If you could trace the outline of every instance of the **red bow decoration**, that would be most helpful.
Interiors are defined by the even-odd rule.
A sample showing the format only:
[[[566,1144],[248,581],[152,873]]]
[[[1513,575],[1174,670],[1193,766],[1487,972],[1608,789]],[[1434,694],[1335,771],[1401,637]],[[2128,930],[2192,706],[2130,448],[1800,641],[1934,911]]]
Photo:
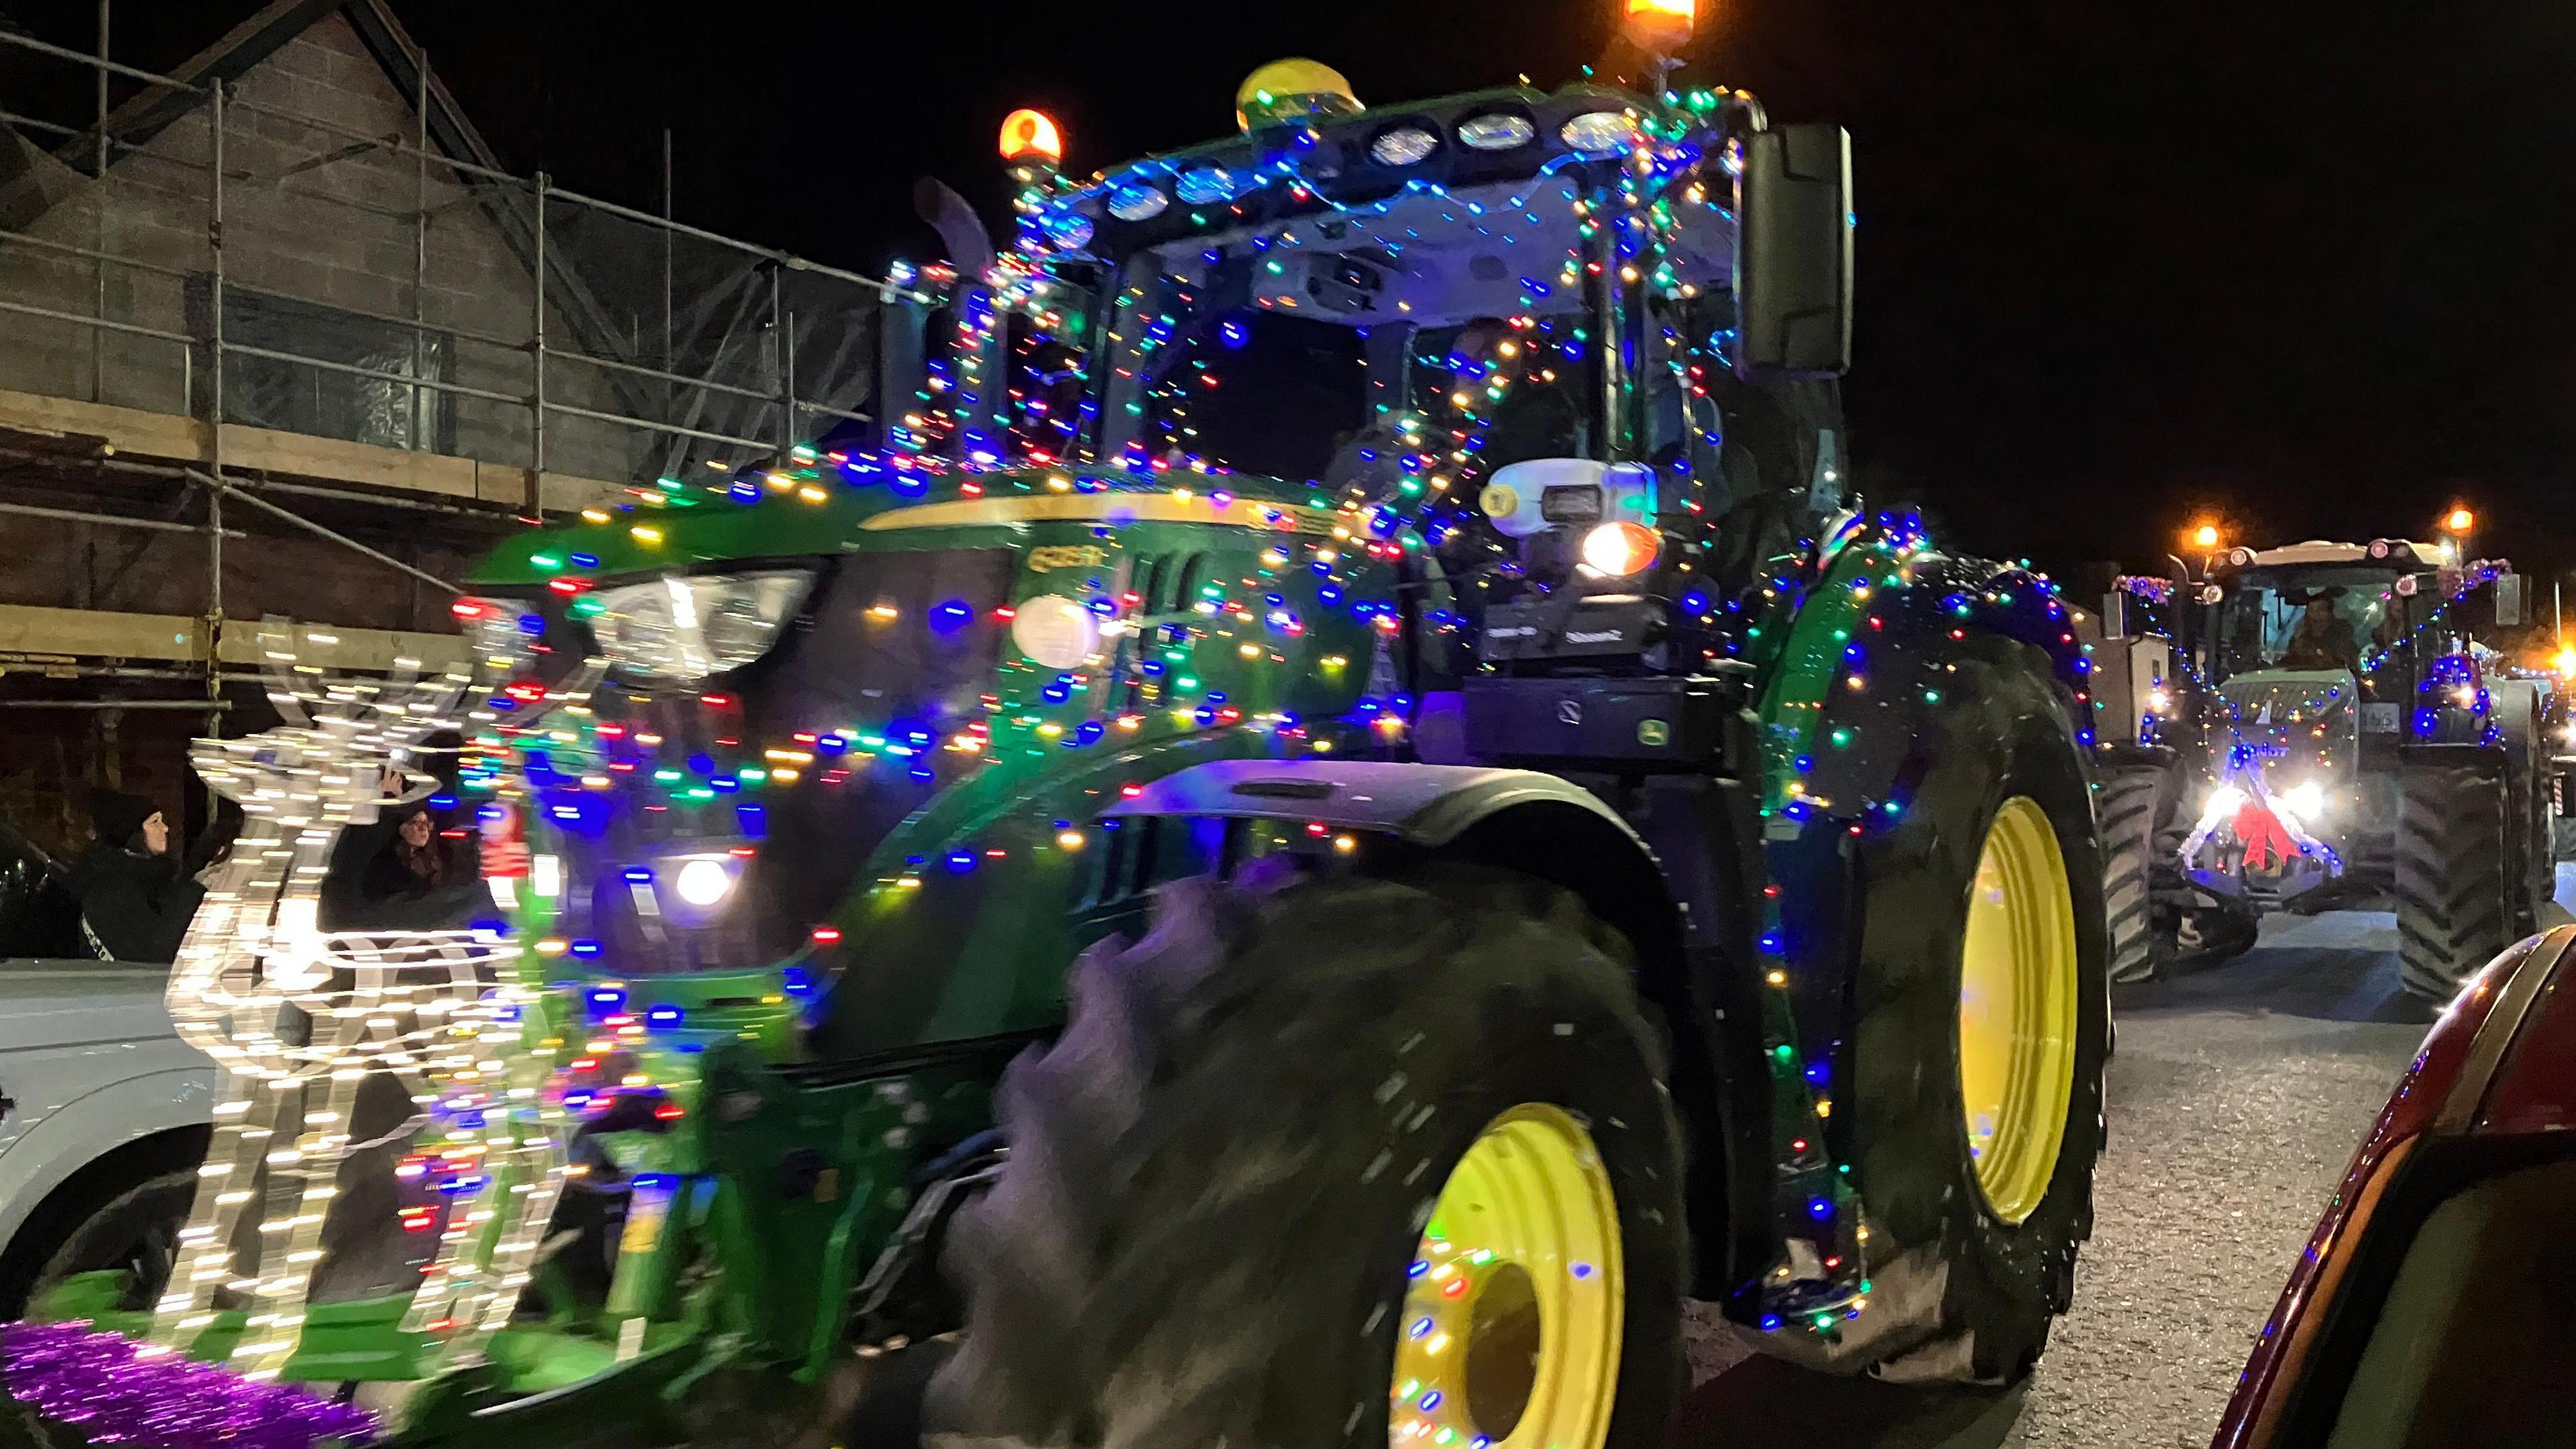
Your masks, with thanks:
[[[2257,799],[2250,798],[2237,810],[2233,823],[2234,832],[2244,844],[2246,864],[2252,868],[2267,868],[2297,852],[2297,844],[2269,809]]]

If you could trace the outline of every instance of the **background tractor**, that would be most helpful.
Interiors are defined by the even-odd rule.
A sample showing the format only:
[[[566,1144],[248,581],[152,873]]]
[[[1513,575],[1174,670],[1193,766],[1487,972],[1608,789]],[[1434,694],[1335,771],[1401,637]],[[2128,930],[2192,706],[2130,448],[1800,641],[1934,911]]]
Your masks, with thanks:
[[[962,269],[910,278],[884,358],[900,385],[878,441],[832,439],[711,485],[671,479],[607,522],[534,533],[487,559],[460,610],[481,656],[515,672],[467,724],[461,778],[526,977],[551,983],[527,1028],[571,1142],[543,1262],[498,1331],[412,1323],[364,1298],[316,1307],[285,1380],[416,1379],[399,1419],[411,1439],[857,1442],[892,1361],[931,1376],[920,1414],[934,1443],[1658,1443],[1681,1389],[1682,1300],[1712,1301],[1764,1351],[1832,1370],[1999,1384],[2036,1361],[2089,1230],[2109,1027],[2085,659],[2070,611],[2040,577],[1940,550],[1911,517],[1850,500],[1836,377],[1848,358],[1852,218],[1847,138],[1832,126],[1776,126],[1741,92],[1518,87],[1367,109],[1327,67],[1297,60],[1245,83],[1240,135],[1066,180],[1052,122],[1014,116],[1003,145],[1022,182],[1019,243],[991,260],[953,207],[943,217]],[[524,1183],[476,1158],[418,1148],[422,1230],[471,1275],[477,1212]],[[1688,8],[1634,4],[1640,42],[1668,49]],[[432,1127],[486,1133],[503,1109],[475,1096]],[[232,1355],[218,1321],[194,1351]]]
[[[2107,724],[2101,800],[2115,980],[2139,980],[2181,959],[2230,955],[2251,945],[2262,914],[2395,901],[2405,989],[2431,1002],[2446,1001],[2468,974],[2537,924],[2554,891],[2553,683],[2510,666],[2524,620],[2520,578],[2500,561],[2461,560],[2459,544],[2382,539],[2366,544],[2310,543],[2209,553],[2201,570],[2144,589],[2163,603],[2143,604],[2134,580],[2106,601],[2104,658],[2170,657],[2166,711],[2130,712]]]

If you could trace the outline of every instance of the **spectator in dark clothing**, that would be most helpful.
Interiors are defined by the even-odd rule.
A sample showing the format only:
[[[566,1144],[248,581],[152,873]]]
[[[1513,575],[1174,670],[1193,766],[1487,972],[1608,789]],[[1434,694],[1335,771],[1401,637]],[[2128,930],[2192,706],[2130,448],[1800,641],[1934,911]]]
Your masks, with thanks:
[[[204,889],[184,872],[170,848],[170,828],[158,807],[143,797],[105,789],[93,790],[90,803],[96,839],[72,867],[70,883],[89,937],[103,955],[118,961],[172,962]]]
[[[439,836],[435,820],[426,806],[415,806],[406,811],[387,812],[398,818],[393,834],[370,861],[361,884],[361,896],[370,906],[388,901],[422,899],[457,884],[468,876],[457,856]]]
[[[388,800],[375,822],[347,827],[334,847],[322,892],[322,926],[329,930],[426,930],[458,928],[489,902],[480,885],[469,842],[444,838],[430,809],[424,802],[390,803],[407,789],[402,774],[388,769],[382,784]]]

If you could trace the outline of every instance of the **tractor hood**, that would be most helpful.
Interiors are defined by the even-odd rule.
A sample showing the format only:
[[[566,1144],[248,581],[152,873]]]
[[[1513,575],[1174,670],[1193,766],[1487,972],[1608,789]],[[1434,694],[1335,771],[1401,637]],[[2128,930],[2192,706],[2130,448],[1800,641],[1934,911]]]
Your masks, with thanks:
[[[1010,546],[1050,523],[1114,528],[1137,523],[1231,524],[1307,534],[1329,533],[1335,524],[1332,505],[1310,490],[1244,474],[1138,473],[1088,467],[1022,468],[963,473],[947,461],[911,455],[821,454],[809,454],[786,465],[691,485],[665,478],[655,487],[628,490],[636,500],[615,510],[586,509],[581,525],[544,529],[491,551],[469,577],[473,586],[496,589],[543,588],[574,595],[604,578],[758,565],[761,560],[957,545]]]
[[[2304,780],[2347,782],[2356,768],[2359,733],[2358,690],[2354,674],[2339,670],[2268,670],[2237,674],[2217,688],[2219,711],[2210,731],[2211,775],[2220,779],[2255,771],[2276,791]]]
[[[2347,833],[2357,806],[2359,731],[2358,688],[2354,674],[2338,670],[2264,670],[2235,675],[2216,690],[2218,712],[2211,722],[2209,771],[2213,784],[2213,815],[2202,824],[2241,831],[2248,810],[2272,817],[2292,840],[2301,836],[2333,842]]]

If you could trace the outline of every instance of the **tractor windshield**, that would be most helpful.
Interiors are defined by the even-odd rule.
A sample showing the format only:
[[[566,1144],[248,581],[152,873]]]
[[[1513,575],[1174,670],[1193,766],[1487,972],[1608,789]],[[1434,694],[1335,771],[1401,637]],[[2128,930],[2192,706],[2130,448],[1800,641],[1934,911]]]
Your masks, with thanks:
[[[2229,675],[2265,670],[2366,672],[2402,633],[2406,599],[2396,592],[2400,572],[2384,565],[2354,564],[2247,569],[2231,582],[2219,607],[2216,637],[2222,673]]]
[[[1146,448],[1169,462],[1202,462],[1211,468],[1321,484],[1334,492],[1355,484],[1368,493],[1470,490],[1495,467],[1535,456],[1579,456],[1587,438],[1579,342],[1567,344],[1554,317],[1518,331],[1497,318],[1434,329],[1395,327],[1378,333],[1325,320],[1247,310],[1226,317],[1174,354],[1167,382],[1149,404]]]
[[[1587,255],[1576,187],[1561,178],[1445,195],[1407,194],[1379,213],[1322,216],[1170,243],[1127,258],[1107,336],[1120,364],[1108,373],[1099,455],[1136,465],[1201,466],[1389,495],[1466,497],[1492,469],[1527,457],[1596,455],[1603,437],[1601,340],[1608,332],[1587,307],[1579,259]]]
[[[558,709],[518,730],[529,866],[525,885],[554,916],[551,930],[589,970],[626,975],[765,967],[799,950],[847,894],[873,851],[898,824],[982,755],[946,746],[982,729],[1015,554],[1007,548],[860,553],[817,565],[624,582],[519,617],[517,626],[541,625],[539,669],[560,684],[600,670],[586,713]]]

